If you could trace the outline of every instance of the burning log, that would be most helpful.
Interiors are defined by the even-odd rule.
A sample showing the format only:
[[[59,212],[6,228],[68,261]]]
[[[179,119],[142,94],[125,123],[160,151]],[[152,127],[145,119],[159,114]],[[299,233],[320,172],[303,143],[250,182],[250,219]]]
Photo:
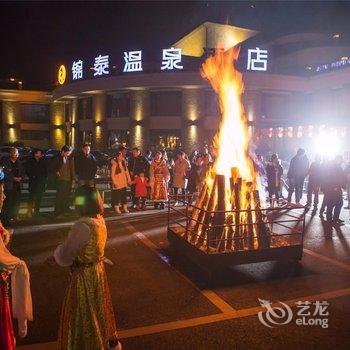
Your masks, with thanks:
[[[257,232],[258,248],[262,248],[261,249],[270,247],[270,236],[269,231],[263,219],[263,215],[261,211],[260,200],[259,191],[254,189],[253,193],[253,197],[255,209],[256,217],[257,228]]]
[[[234,237],[235,249],[238,250],[243,250],[243,243],[241,225],[240,226],[241,220],[240,221],[241,215],[241,202],[240,200],[241,196],[242,182],[242,178],[238,178],[236,183],[234,185],[234,192],[235,206],[234,204],[235,212],[235,228]]]

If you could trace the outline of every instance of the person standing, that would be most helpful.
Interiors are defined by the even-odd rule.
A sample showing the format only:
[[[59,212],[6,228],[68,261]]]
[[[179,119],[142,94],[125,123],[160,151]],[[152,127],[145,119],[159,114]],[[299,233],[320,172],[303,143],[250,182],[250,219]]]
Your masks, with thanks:
[[[201,175],[203,164],[203,160],[201,155],[197,155],[194,161],[191,165],[191,167],[188,178],[188,184],[187,188],[188,192],[192,194],[200,191],[201,183]]]
[[[97,170],[97,162],[94,156],[90,152],[91,150],[89,144],[84,144],[80,153],[77,154],[74,158],[75,171],[77,178],[78,182],[78,186],[87,185],[94,187],[95,185],[95,177]]]
[[[113,186],[112,193],[112,206],[117,214],[121,214],[121,206],[125,213],[129,213],[127,206],[127,188],[131,183],[131,178],[124,158],[122,152],[117,152],[115,159],[112,160],[111,173],[112,182]]]
[[[151,199],[154,203],[155,209],[164,209],[165,207],[164,202],[168,200],[168,183],[170,179],[170,176],[166,161],[164,160],[161,152],[157,151],[153,160],[150,166],[150,177],[151,195]]]
[[[141,172],[144,173],[147,178],[149,178],[149,174],[150,164],[147,160],[141,153],[140,149],[136,147],[135,146],[132,150],[132,155],[130,159],[129,158],[128,167],[130,173],[131,179],[131,180],[135,180],[135,179]],[[137,206],[137,199],[135,195],[135,185],[134,183],[131,187],[132,202],[132,206],[135,210]]]
[[[324,188],[326,203],[326,214],[327,222],[336,225],[340,225],[344,222],[339,217],[343,203],[342,192],[342,188],[346,188],[345,174],[341,166],[342,162],[342,156],[337,156],[330,164],[328,170],[327,176],[325,182],[325,188]]]
[[[110,349],[121,350],[121,345],[118,339],[112,301],[104,265],[108,260],[104,258],[104,254],[107,237],[107,230],[103,216],[103,204],[102,199],[97,190],[89,186],[85,185],[77,188],[75,195],[75,206],[80,218],[71,228],[66,240],[55,249],[53,256],[47,259],[47,263],[51,266],[58,265],[64,267],[70,267],[70,278],[63,302],[58,337],[58,349],[65,350],[81,350],[85,349],[100,350]]]
[[[175,161],[174,169],[173,186],[176,202],[174,205],[178,205],[177,199],[177,195],[178,195],[180,191],[182,195],[186,195],[186,190],[188,179],[187,180],[188,174],[191,168],[191,165],[185,152],[181,151],[177,154],[177,158]]]
[[[55,208],[55,215],[60,216],[70,212],[70,205],[71,201],[70,199],[72,184],[75,178],[74,160],[71,156],[71,148],[66,145],[61,148],[60,153],[52,159],[52,164],[51,164],[53,172],[56,176],[57,180]]]
[[[47,168],[45,160],[42,156],[42,151],[39,149],[33,149],[33,155],[27,162],[25,166],[26,174],[29,180],[29,205],[28,214],[30,217],[34,215],[37,216],[40,214],[40,209],[43,193],[45,192],[47,177]]]
[[[274,195],[277,201],[280,197],[281,187],[281,178],[283,174],[283,169],[280,163],[280,161],[277,154],[272,154],[270,161],[270,162],[267,163],[266,168],[267,184],[267,188],[270,200]]]
[[[291,202],[292,196],[295,191],[295,202],[299,204],[302,197],[304,181],[308,173],[309,169],[309,161],[307,157],[303,148],[299,148],[295,156],[291,160],[287,176],[289,180],[288,202]]]
[[[21,195],[21,184],[23,177],[23,170],[22,165],[19,160],[19,151],[14,147],[10,149],[10,153],[8,157],[3,158],[2,162],[3,170],[5,176],[4,181],[4,186],[5,202],[4,200],[2,219],[5,227],[9,225],[13,221],[17,220],[20,205]]]
[[[146,202],[148,194],[147,183],[148,179],[146,178],[144,173],[140,173],[138,177],[136,177],[134,181],[131,183],[135,184],[135,197],[137,198],[138,204],[138,209],[141,210],[145,210],[146,208]]]
[[[11,308],[13,316],[18,319],[18,333],[21,338],[25,337],[27,333],[27,320],[33,320],[32,301],[30,287],[30,276],[25,262],[12,255],[7,248],[10,238],[10,233],[4,228],[0,221],[0,350],[14,350],[16,345],[11,312]],[[4,197],[3,190],[3,172],[0,170],[0,213],[3,206],[3,201]],[[10,306],[10,296],[12,299],[12,309]],[[9,292],[11,285],[11,294]]]
[[[313,202],[314,206],[314,210],[317,210],[318,205],[319,201],[319,194],[321,183],[321,179],[322,169],[321,158],[318,154],[315,158],[314,162],[311,163],[309,171],[308,187],[307,192],[307,207],[310,207],[312,204],[312,195],[314,195],[314,200]]]

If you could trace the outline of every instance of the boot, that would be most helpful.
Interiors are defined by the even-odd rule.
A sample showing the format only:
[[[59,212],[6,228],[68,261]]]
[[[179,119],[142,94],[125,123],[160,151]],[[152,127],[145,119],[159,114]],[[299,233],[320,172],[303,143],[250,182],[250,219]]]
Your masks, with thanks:
[[[121,213],[119,206],[114,206],[114,207],[116,214],[120,215]]]
[[[129,213],[129,211],[127,207],[127,204],[125,204],[124,203],[123,208],[124,213]]]

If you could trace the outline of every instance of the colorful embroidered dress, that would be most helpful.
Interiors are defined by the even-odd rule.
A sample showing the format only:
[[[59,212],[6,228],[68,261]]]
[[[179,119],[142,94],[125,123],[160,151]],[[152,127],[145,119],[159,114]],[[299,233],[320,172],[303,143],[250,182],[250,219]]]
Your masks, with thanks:
[[[65,296],[63,304],[59,334],[59,349],[80,350],[103,350],[108,348],[108,343],[114,341],[117,337],[115,319],[103,261],[104,256],[104,252],[107,236],[107,230],[102,215],[97,218],[84,218],[78,221],[73,227],[67,240],[68,244],[64,243],[56,249],[54,256],[58,264],[65,265],[67,261],[72,260],[70,281]],[[72,240],[76,234],[78,241],[80,233],[84,233],[86,238],[86,231],[88,233],[86,242],[73,259],[68,255],[73,251],[68,251],[70,246],[75,244]]]
[[[151,194],[151,200],[158,202],[163,202],[168,200],[168,191],[169,171],[165,160],[161,160],[159,161],[153,160],[150,167],[150,172]]]
[[[12,318],[10,310],[9,290],[10,284],[10,274],[6,271],[0,267],[0,350],[10,350],[15,349],[15,340],[12,321]],[[4,243],[6,240],[7,232],[0,223],[0,238]]]

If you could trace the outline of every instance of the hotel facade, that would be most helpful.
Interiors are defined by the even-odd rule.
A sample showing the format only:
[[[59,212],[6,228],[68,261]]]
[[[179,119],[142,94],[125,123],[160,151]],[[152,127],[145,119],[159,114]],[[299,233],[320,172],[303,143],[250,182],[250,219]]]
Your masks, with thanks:
[[[162,69],[164,62],[143,63],[142,70],[137,70],[135,64],[128,71],[126,64],[128,57],[122,52],[120,61],[108,55],[98,57],[109,59],[109,65],[101,75],[96,75],[96,63],[81,59],[66,64],[60,68],[58,79],[61,83],[52,91],[0,90],[0,105],[1,139],[3,144],[21,141],[27,146],[58,149],[66,143],[78,148],[85,142],[91,143],[93,148],[106,149],[121,144],[128,146],[138,146],[144,149],[161,148],[181,148],[190,151],[211,143],[219,122],[219,112],[215,94],[208,83],[200,75],[200,64],[219,39],[225,49],[237,44],[241,46],[238,67],[243,73],[245,88],[243,99],[246,114],[253,131],[255,143],[262,153],[279,149],[289,155],[298,146],[310,147],[312,139],[320,133],[328,133],[341,140],[343,147],[348,147],[350,128],[350,45],[338,34],[331,35],[302,33],[278,37],[272,40],[265,40],[262,34],[251,30],[210,23],[205,23],[171,46],[175,51],[181,49],[181,59],[169,69]],[[81,63],[85,67],[78,76],[72,69],[74,64]]]

